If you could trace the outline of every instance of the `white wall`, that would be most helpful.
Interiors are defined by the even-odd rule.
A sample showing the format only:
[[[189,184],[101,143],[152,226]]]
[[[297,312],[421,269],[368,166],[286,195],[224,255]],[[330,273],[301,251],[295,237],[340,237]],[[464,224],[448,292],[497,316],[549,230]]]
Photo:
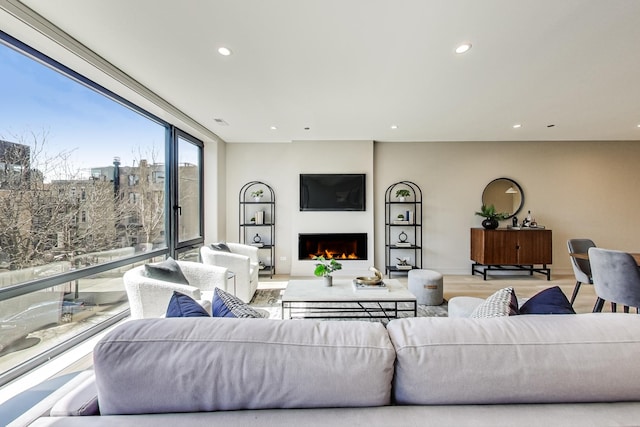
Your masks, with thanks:
[[[226,205],[227,217],[226,236],[218,236],[219,240],[237,241],[239,237],[238,220],[239,191],[246,182],[257,180],[265,182],[274,189],[276,197],[276,270],[277,274],[311,275],[313,262],[297,260],[298,233],[349,232],[363,232],[369,235],[368,250],[370,261],[349,261],[343,263],[343,270],[335,275],[364,274],[373,263],[374,245],[374,223],[373,208],[375,195],[373,173],[374,145],[372,141],[315,141],[284,144],[227,144]],[[299,212],[299,173],[365,173],[367,177],[367,189],[366,212]]]
[[[204,214],[205,242],[212,242],[218,240],[217,236],[225,235],[226,229],[227,217],[226,200],[227,194],[225,174],[226,176],[226,144],[218,141],[208,140],[204,142],[204,157],[203,161],[204,179]]]
[[[481,195],[486,184],[497,177],[508,177],[518,182],[524,190],[524,212],[530,209],[539,224],[553,230],[553,258],[552,273],[571,274],[566,247],[567,238],[590,237],[601,247],[640,252],[640,228],[637,224],[640,202],[638,191],[640,187],[640,142],[435,142],[393,143],[364,141],[360,142],[297,142],[282,144],[227,144],[226,163],[226,236],[207,236],[211,239],[238,240],[238,191],[245,182],[256,179],[269,183],[275,190],[277,199],[276,256],[278,274],[311,274],[307,268],[301,270],[290,262],[297,254],[297,227],[305,230],[315,224],[336,226],[342,231],[355,231],[372,226],[374,231],[375,265],[382,270],[384,266],[384,192],[389,185],[400,180],[411,180],[421,187],[424,199],[423,238],[424,243],[423,266],[449,274],[470,274],[469,227],[480,226],[481,218],[473,214],[481,206]],[[336,213],[300,213],[298,203],[298,176],[299,172],[367,172],[367,212],[358,218]]]

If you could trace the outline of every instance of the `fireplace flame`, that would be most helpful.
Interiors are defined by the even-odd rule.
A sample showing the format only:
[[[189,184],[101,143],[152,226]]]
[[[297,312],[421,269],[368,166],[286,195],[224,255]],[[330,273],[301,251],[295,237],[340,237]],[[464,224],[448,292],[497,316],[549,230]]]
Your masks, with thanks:
[[[339,260],[359,260],[366,259],[366,234],[334,234],[329,233],[317,235],[300,235],[299,254],[300,259],[304,259],[307,255],[309,260],[315,257],[322,257],[328,260],[334,259]]]
[[[344,259],[355,260],[359,259],[356,253],[349,253],[351,254],[341,253],[342,254],[332,252],[328,249],[325,249],[323,253],[317,254],[312,253],[308,254],[309,259],[313,259],[317,256],[322,256],[326,259]]]

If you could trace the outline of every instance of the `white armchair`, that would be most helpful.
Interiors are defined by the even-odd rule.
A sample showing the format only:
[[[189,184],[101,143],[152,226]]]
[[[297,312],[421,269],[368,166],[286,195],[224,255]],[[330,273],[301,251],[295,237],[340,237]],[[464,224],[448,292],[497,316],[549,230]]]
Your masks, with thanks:
[[[235,295],[246,303],[250,302],[258,286],[258,275],[259,269],[258,248],[253,246],[237,243],[226,243],[231,252],[222,251],[213,249],[209,246],[202,246],[200,250],[201,257],[204,264],[224,267],[235,274]],[[234,293],[230,288],[227,292]]]
[[[199,302],[210,314],[213,295],[213,290],[217,287],[227,291],[227,269],[223,267],[217,267],[189,261],[176,261],[190,285],[180,284],[146,277],[144,265],[133,268],[124,274],[123,279],[130,306],[131,315],[132,319],[162,317],[166,312],[169,302],[175,290],[189,296]]]

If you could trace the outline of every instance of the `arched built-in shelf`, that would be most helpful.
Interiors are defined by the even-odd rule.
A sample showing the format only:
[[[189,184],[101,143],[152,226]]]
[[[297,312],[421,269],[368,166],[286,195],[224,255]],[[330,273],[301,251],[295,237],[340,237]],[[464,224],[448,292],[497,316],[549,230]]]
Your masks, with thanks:
[[[259,275],[269,276],[272,278],[275,272],[275,193],[271,186],[261,181],[252,181],[245,184],[239,192],[239,242],[258,247],[259,251],[260,268]],[[253,196],[254,193],[261,192],[261,196]]]
[[[411,269],[422,268],[422,191],[418,185],[410,181],[400,181],[389,186],[385,193],[385,272],[390,279],[393,273],[408,273]],[[409,194],[402,198],[395,195],[400,190],[406,190]],[[408,259],[405,265],[401,264],[403,259]]]

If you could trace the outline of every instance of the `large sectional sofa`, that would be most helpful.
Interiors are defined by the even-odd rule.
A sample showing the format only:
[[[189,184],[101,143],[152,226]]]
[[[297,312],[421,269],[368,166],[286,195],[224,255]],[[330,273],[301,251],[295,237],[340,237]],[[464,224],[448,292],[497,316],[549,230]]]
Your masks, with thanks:
[[[135,319],[117,327],[98,343],[94,351],[94,369],[83,373],[75,387],[55,404],[49,413],[35,421],[34,426],[289,426],[599,426],[640,424],[640,315],[602,313],[573,315],[528,315],[494,318],[415,318],[391,320],[386,327],[377,322],[208,318]]]

